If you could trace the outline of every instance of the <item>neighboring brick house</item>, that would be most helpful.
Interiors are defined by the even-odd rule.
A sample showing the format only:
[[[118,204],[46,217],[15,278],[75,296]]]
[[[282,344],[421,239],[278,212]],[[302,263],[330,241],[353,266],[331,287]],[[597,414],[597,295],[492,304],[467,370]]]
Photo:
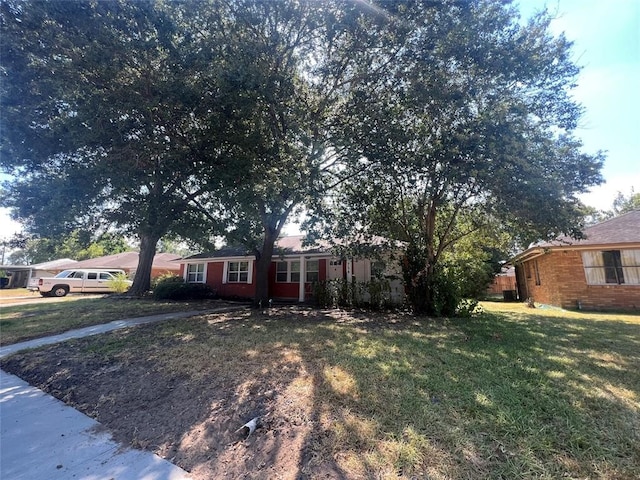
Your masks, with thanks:
[[[358,282],[368,282],[380,274],[389,274],[388,265],[366,258],[342,258],[334,256],[329,245],[303,246],[304,235],[280,237],[276,243],[269,271],[269,294],[273,299],[302,302],[309,301],[313,295],[313,284],[327,280],[342,279]],[[243,247],[224,247],[216,251],[201,253],[180,260],[181,274],[188,283],[206,283],[221,297],[253,298],[255,294],[255,257]],[[397,302],[401,301],[404,292],[400,280],[391,281],[390,301]]]
[[[565,308],[599,310],[640,310],[640,210],[636,210],[584,229],[585,239],[577,240],[562,237],[552,242],[535,244],[512,259],[510,263],[515,265],[519,296],[522,300],[533,298],[535,302],[553,305]]]

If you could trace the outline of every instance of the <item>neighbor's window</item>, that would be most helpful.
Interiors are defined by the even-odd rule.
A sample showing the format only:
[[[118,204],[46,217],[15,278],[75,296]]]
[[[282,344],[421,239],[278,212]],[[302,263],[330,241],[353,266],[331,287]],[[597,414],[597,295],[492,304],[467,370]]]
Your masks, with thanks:
[[[187,264],[187,283],[204,283],[204,274],[205,266],[204,262],[199,264]]]
[[[306,282],[310,283],[319,282],[319,260],[307,260],[306,265]]]
[[[249,261],[239,261],[235,262],[228,262],[227,281],[230,283],[248,283],[249,273]]]
[[[605,281],[609,284],[621,284],[625,283],[623,270],[621,260],[621,255],[619,250],[613,250],[609,251],[603,251],[602,254],[605,273]]]
[[[582,252],[582,257],[586,280],[588,285],[610,285],[614,284],[640,285],[640,250],[609,250],[605,251],[588,251]]]
[[[536,258],[534,261],[535,282],[536,285],[541,285],[540,275],[538,261]]]

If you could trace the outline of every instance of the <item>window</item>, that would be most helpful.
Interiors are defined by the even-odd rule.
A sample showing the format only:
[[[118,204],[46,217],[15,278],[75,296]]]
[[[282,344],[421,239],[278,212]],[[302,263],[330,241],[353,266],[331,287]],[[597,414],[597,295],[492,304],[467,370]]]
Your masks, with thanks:
[[[277,263],[276,268],[276,282],[283,283],[299,283],[300,279],[300,261],[282,261]]]
[[[102,272],[99,275],[99,279],[102,280],[110,280],[114,278],[110,273]]]
[[[536,285],[541,285],[540,274],[539,270],[538,261],[536,258],[534,261],[535,282]]]
[[[625,283],[624,279],[624,275],[622,267],[620,251],[618,250],[613,250],[609,251],[603,251],[602,253],[606,283],[611,284],[621,284]]]
[[[380,261],[376,261],[371,263],[371,278],[374,279],[381,279],[384,277],[385,267],[385,263]]]
[[[628,285],[640,285],[640,250],[609,250],[607,251],[586,251],[582,252],[582,257],[586,280],[588,285],[619,285],[623,284]]]
[[[300,281],[300,262],[298,261],[294,261],[290,262],[290,264],[291,268],[290,281],[294,283],[299,283]]]
[[[319,260],[307,260],[306,265],[306,282],[310,283],[314,283],[319,281]]]
[[[249,261],[237,261],[235,262],[228,262],[227,277],[227,282],[232,283],[249,283]]]
[[[204,277],[205,263],[199,264],[187,264],[187,283],[204,283]]]
[[[278,262],[276,268],[276,282],[287,282],[288,280],[288,267],[289,263],[285,261],[283,262]]]
[[[97,278],[97,273],[95,272],[88,272],[88,274],[87,279],[92,280],[96,280]]]

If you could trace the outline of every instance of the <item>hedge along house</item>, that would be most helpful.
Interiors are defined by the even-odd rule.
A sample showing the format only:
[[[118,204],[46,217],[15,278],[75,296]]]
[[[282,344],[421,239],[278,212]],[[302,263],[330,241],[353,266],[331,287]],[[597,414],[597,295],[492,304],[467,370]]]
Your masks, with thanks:
[[[369,282],[374,278],[384,275],[388,277],[392,276],[390,266],[368,258],[342,258],[334,256],[329,245],[313,246],[303,246],[304,236],[286,236],[277,240],[269,271],[269,296],[275,300],[305,302],[312,301],[314,294],[314,284],[329,280],[345,279],[356,282]],[[207,283],[220,297],[231,298],[253,298],[255,294],[255,256],[242,247],[224,247],[216,251],[203,253],[181,259],[181,274],[187,283]],[[401,303],[404,293],[400,280],[390,280],[389,301]]]
[[[515,265],[518,290],[521,299],[533,298],[535,302],[569,308],[600,310],[640,310],[640,210],[636,210],[589,227],[584,230],[585,238],[580,240],[560,238],[553,242],[536,244],[514,257],[510,263]]]

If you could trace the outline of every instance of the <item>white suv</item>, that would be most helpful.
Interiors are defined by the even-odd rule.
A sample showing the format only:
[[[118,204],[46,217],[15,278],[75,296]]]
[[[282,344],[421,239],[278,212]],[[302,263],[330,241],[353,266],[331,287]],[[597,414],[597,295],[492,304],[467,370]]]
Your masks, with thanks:
[[[49,296],[62,297],[70,293],[110,293],[115,291],[112,285],[112,281],[119,275],[125,275],[125,271],[118,269],[69,269],[61,272],[54,277],[47,277],[39,278],[31,288],[36,288],[42,296]],[[128,285],[131,286],[132,282],[127,280]]]

